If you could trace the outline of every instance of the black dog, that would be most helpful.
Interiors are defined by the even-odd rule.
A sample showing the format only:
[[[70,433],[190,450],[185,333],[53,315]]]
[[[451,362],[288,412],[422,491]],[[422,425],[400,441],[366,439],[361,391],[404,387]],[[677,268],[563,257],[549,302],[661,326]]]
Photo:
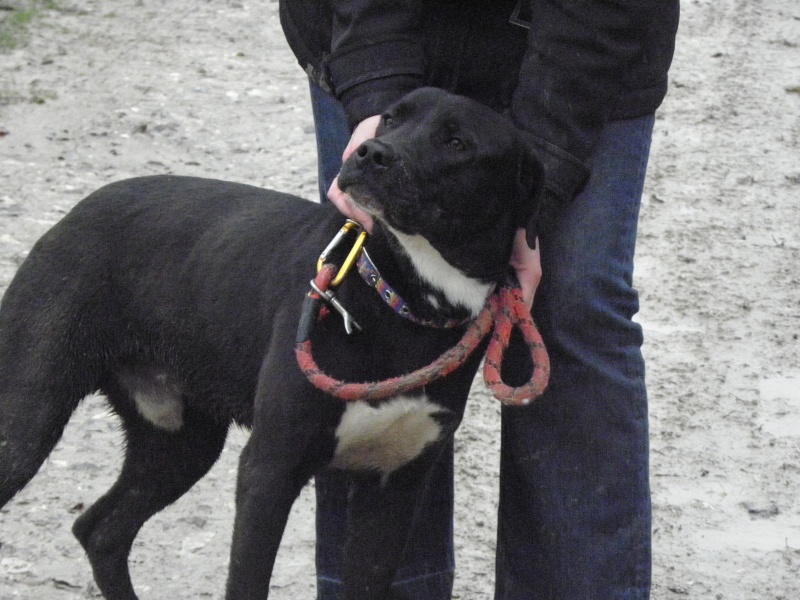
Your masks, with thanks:
[[[291,505],[305,483],[322,468],[353,471],[345,575],[347,599],[386,599],[405,542],[417,496],[428,469],[459,423],[479,352],[451,376],[411,393],[380,402],[347,404],[313,387],[298,367],[293,351],[301,309],[318,256],[344,223],[335,209],[276,192],[213,180],[163,176],[128,180],[106,186],[85,199],[38,241],[6,292],[0,308],[0,507],[28,482],[54,447],[77,404],[88,394],[99,389],[122,420],[127,447],[122,472],[114,486],[76,521],[73,531],[88,554],[98,586],[108,600],[135,600],[126,562],[135,535],[148,518],[183,495],[217,460],[231,422],[253,429],[241,457],[236,494],[236,515],[227,592],[228,599],[266,599],[272,566]],[[477,314],[507,267],[515,229],[528,223],[537,204],[543,170],[511,124],[480,104],[429,88],[410,94],[385,113],[376,138],[361,145],[343,167],[339,185],[377,219],[365,248],[374,264],[419,320],[469,319]],[[315,325],[310,338],[319,366],[333,377],[348,381],[374,381],[396,376],[428,364],[459,341],[465,327],[441,328],[418,324],[392,309],[366,280],[353,273],[338,287],[337,298],[363,330],[348,337],[336,312]]]

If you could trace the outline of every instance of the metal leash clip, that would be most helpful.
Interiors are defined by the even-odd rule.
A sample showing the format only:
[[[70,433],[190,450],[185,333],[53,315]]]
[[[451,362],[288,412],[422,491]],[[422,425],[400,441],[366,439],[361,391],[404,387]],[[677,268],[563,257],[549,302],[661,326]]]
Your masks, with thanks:
[[[334,292],[330,290],[322,291],[313,280],[310,283],[311,288],[330,306],[336,310],[343,318],[345,330],[348,335],[352,334],[356,330],[361,331],[362,329],[352,316],[336,298]]]
[[[313,279],[310,283],[311,288],[322,299],[342,316],[347,334],[351,334],[356,330],[362,331],[361,327],[335,296],[335,290],[341,283],[353,267],[362,251],[368,234],[357,222],[348,219],[340,230],[320,255],[316,265],[318,273],[322,270],[326,263],[329,255],[341,242],[344,237],[352,230],[360,231],[355,242],[344,262],[328,285],[326,289],[321,289]]]

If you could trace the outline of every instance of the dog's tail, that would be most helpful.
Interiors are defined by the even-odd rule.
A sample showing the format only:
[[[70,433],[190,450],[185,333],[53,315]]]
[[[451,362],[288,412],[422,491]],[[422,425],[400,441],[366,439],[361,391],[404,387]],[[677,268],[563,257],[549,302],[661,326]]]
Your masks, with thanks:
[[[34,268],[26,261],[9,287],[0,306],[0,508],[4,505],[33,477],[59,440],[71,415],[82,399],[96,388],[96,373],[90,373],[86,366],[91,363],[86,356],[90,349],[85,343],[87,336],[85,319],[75,307],[58,301],[57,297],[69,293],[64,281],[48,281],[42,270]]]

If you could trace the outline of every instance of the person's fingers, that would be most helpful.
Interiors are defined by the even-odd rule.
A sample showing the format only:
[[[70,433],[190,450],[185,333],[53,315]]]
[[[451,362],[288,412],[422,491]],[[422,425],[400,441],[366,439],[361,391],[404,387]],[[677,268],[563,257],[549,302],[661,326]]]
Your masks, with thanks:
[[[360,223],[371,234],[373,223],[373,217],[353,204],[349,196],[338,187],[338,176],[333,181],[327,193],[328,199],[347,217]],[[381,118],[379,114],[365,119],[358,124],[354,130],[342,156],[343,164],[352,153],[365,141],[374,137]]]
[[[514,269],[520,284],[524,299],[529,310],[532,308],[536,290],[542,277],[538,239],[537,238],[536,249],[531,249],[528,245],[526,239],[526,230],[521,228],[516,232],[510,263]]]
[[[343,163],[362,143],[368,139],[374,138],[381,118],[381,115],[374,115],[363,120],[356,126],[346,147],[343,153],[342,159]]]
[[[353,204],[349,196],[338,187],[338,176],[333,181],[327,193],[328,198],[338,209],[345,216],[360,223],[370,234],[373,226],[373,220],[372,216]]]

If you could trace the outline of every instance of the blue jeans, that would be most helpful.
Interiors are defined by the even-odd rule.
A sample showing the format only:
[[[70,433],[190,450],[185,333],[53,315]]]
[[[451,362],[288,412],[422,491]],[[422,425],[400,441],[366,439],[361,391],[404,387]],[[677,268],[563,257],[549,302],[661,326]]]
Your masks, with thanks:
[[[651,516],[648,468],[648,424],[641,327],[631,320],[638,309],[638,296],[632,285],[633,259],[639,209],[654,119],[652,115],[607,124],[592,162],[592,178],[576,200],[544,215],[540,228],[543,277],[533,311],[551,357],[551,380],[546,394],[526,408],[503,408],[495,599],[502,600],[644,600],[649,597]],[[417,508],[415,526],[393,589],[396,598],[420,600],[450,600],[454,568],[452,540],[452,448],[437,466]],[[341,599],[340,573],[347,494],[346,482],[340,474],[326,474],[317,478],[317,545],[318,599]],[[312,102],[318,139],[321,198],[338,170],[349,134],[341,105],[312,84]]]

